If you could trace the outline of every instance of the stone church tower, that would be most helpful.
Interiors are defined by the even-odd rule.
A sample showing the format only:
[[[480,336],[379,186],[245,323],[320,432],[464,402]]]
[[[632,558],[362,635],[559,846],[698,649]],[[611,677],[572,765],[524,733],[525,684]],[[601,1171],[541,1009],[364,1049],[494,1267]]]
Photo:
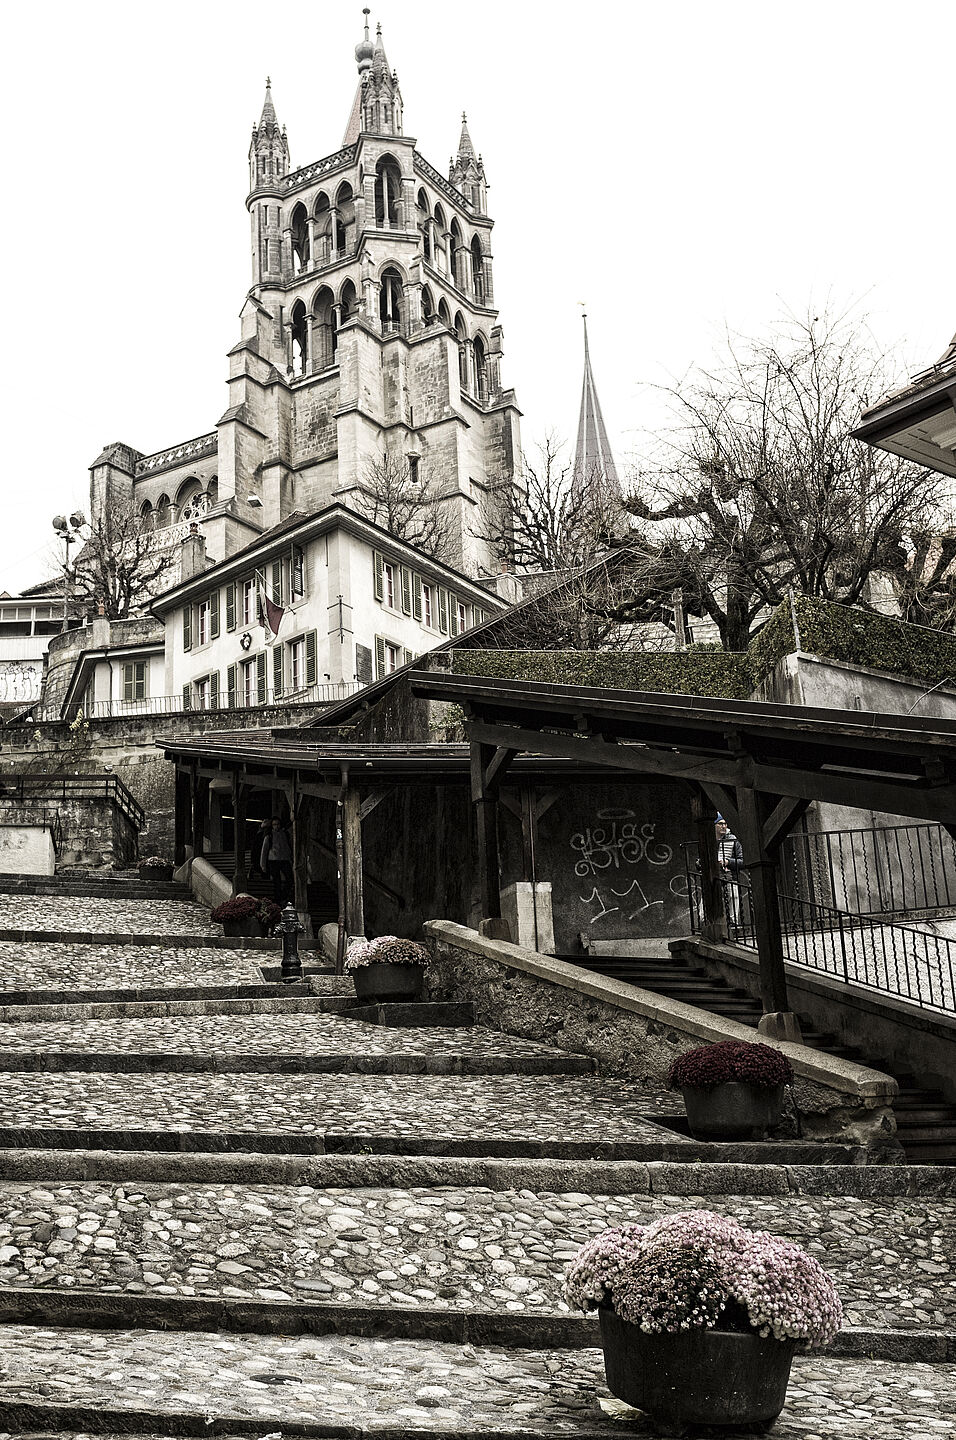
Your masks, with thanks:
[[[148,457],[124,445],[108,446],[93,467],[93,505],[109,492],[129,495],[159,530],[200,522],[210,556],[220,560],[294,512],[313,512],[335,501],[368,511],[368,484],[416,484],[435,497],[450,544],[448,561],[476,578],[499,571],[488,537],[500,520],[500,490],[511,484],[519,456],[518,414],[513,393],[500,387],[502,336],[495,309],[486,178],[465,122],[447,179],[424,158],[404,131],[402,95],[379,32],[374,42],[366,35],[355,49],[359,81],[341,148],[314,163],[292,170],[288,141],[277,117],[270,82],[249,149],[252,285],[241,312],[241,336],[229,355],[229,403],[214,432]]]

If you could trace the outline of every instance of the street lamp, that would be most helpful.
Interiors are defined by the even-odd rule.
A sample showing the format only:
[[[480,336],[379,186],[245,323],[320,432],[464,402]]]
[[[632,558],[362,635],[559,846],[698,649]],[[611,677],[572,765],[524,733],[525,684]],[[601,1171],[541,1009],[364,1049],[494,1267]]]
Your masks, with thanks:
[[[80,532],[87,522],[83,512],[75,511],[67,517],[61,516],[54,517],[52,524],[55,531],[63,540],[65,547],[63,615],[61,631],[65,632],[68,628],[68,614],[71,591],[72,572],[70,568],[69,559],[71,545],[80,541],[81,537]]]

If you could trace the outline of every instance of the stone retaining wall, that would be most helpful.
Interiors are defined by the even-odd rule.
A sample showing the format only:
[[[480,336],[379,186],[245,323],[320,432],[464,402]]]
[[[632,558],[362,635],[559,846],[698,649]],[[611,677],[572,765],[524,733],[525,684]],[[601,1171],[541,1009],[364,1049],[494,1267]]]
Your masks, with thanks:
[[[429,921],[423,928],[434,962],[427,973],[430,998],[474,1001],[479,1023],[595,1058],[600,1074],[659,1085],[665,1079],[674,1055],[706,1042],[756,1039],[754,1030],[695,1007],[594,974],[575,966],[502,941],[488,939],[449,921]],[[807,1139],[848,1141],[865,1147],[871,1161],[895,1162],[901,1159],[892,1106],[899,1089],[893,1077],[800,1045],[765,1040],[789,1056],[797,1074],[786,1129]]]

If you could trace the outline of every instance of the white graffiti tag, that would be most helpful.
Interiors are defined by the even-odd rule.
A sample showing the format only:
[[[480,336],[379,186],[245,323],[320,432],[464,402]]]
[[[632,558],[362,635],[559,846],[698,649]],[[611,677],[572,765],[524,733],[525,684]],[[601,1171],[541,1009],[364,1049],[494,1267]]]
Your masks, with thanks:
[[[618,910],[618,906],[607,907],[599,892],[595,886],[589,896],[579,896],[580,903],[589,904],[596,901],[600,909],[589,921],[590,926],[594,924],[605,916]]]
[[[575,862],[574,872],[577,877],[593,876],[610,869],[619,870],[624,866],[635,866],[644,862],[652,866],[667,866],[673,857],[673,848],[655,839],[655,826],[653,821],[638,825],[631,810],[600,810],[595,818],[601,822],[572,835],[570,839],[570,847],[582,857]]]

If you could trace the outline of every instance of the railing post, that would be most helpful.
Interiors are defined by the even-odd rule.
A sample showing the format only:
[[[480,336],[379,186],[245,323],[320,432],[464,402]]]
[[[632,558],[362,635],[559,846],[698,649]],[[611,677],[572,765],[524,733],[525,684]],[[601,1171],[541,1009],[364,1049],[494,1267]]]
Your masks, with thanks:
[[[849,983],[848,966],[846,950],[846,941],[842,914],[838,913],[838,924],[842,961],[843,979],[845,984]]]

